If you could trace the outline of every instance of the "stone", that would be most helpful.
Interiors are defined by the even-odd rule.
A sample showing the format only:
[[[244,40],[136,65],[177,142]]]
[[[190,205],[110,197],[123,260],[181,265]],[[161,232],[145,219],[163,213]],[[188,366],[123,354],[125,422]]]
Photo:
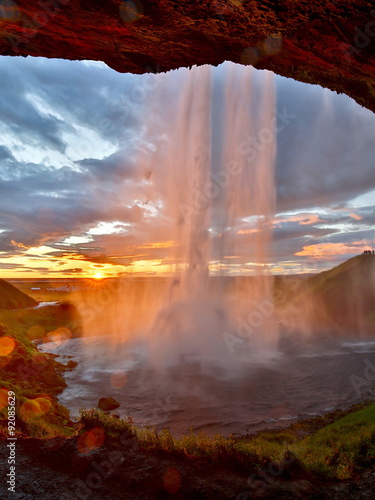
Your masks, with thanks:
[[[110,411],[115,409],[119,407],[121,405],[112,397],[104,397],[99,399],[98,404],[98,408],[104,411]]]
[[[132,2],[117,0],[67,0],[31,2],[27,0],[0,3],[0,54],[18,56],[28,55],[77,60],[101,60],[118,72],[152,73],[139,92],[148,90],[156,84],[158,73],[181,67],[206,64],[218,65],[225,60],[270,70],[281,75],[301,81],[320,85],[350,96],[360,104],[375,112],[375,9],[370,2],[359,0],[336,2],[274,2],[230,0],[136,0]]]

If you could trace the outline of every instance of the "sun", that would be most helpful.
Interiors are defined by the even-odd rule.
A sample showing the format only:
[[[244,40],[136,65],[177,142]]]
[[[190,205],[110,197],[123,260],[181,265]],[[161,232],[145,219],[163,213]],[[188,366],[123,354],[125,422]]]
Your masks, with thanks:
[[[103,279],[104,277],[102,273],[101,272],[97,272],[93,277],[94,279],[99,280]]]

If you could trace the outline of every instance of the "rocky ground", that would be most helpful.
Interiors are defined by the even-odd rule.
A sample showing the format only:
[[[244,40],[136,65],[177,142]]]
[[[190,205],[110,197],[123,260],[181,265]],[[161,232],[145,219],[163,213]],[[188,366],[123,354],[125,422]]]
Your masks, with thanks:
[[[270,466],[256,471],[250,462],[243,470],[234,470],[229,464],[224,465],[175,453],[153,452],[141,449],[134,438],[129,434],[116,445],[105,446],[85,454],[77,452],[78,437],[67,439],[60,437],[45,441],[34,439],[18,439],[16,446],[17,458],[16,495],[7,491],[4,477],[9,468],[6,464],[8,452],[4,438],[0,445],[1,480],[0,485],[0,495],[2,499],[72,500],[77,499],[94,500],[98,499],[151,500],[196,500],[213,499],[217,500],[288,499],[370,500],[375,499],[375,467],[353,481],[323,482],[306,474],[297,463],[285,464],[280,471]]]

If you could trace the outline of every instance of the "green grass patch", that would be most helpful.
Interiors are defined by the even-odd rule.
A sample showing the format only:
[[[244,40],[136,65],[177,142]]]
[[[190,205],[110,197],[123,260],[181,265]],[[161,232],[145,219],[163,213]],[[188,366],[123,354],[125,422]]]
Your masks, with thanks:
[[[0,308],[12,309],[16,309],[36,306],[38,304],[35,300],[24,293],[10,283],[4,280],[0,279]]]
[[[361,471],[366,467],[375,462],[375,403],[368,407],[350,414],[327,426],[301,441],[293,450],[300,457],[306,468],[332,478],[346,479]]]
[[[290,456],[308,473],[327,479],[348,479],[356,475],[375,462],[375,403],[365,408],[351,413],[324,427],[305,438],[298,438],[296,431],[297,427],[281,431],[263,432],[244,438],[216,436],[211,438],[203,434],[191,434],[175,439],[168,430],[160,432],[153,428],[136,428],[131,420],[125,421],[114,417],[99,410],[81,410],[78,422],[81,432],[101,426],[109,440],[117,441],[123,432],[131,432],[136,438],[140,446],[149,450],[169,452],[179,452],[188,456],[200,457],[210,462],[215,461],[225,464],[231,464],[235,469],[242,465],[248,470],[265,467],[270,464],[283,466],[287,458],[290,464]]]
[[[81,409],[79,413],[79,421],[78,419],[79,426],[82,426],[84,430],[90,430],[99,427],[105,431],[107,438],[112,439],[116,439],[124,433],[130,431],[133,435],[134,429],[132,422],[117,418],[98,409]]]
[[[47,306],[35,309],[22,309],[15,311],[0,309],[0,322],[8,327],[14,337],[24,344],[26,348],[30,346],[30,340],[42,339],[49,333],[61,327],[67,327],[71,332],[72,336],[80,335],[81,331],[81,321],[78,313],[74,306],[68,303],[62,303],[55,306]]]
[[[15,392],[17,404],[16,410],[17,422],[17,430],[31,437],[51,438],[58,435],[70,435],[76,431],[71,426],[69,411],[57,402],[57,395],[67,386],[63,374],[66,369],[64,365],[55,361],[54,357],[48,354],[41,353],[33,342],[37,333],[42,338],[51,332],[55,332],[62,328],[69,333],[68,337],[75,335],[74,326],[80,323],[74,323],[74,311],[68,303],[58,306],[24,309],[13,311],[0,309],[0,335],[13,338],[16,342],[15,346],[11,353],[1,358],[0,373],[0,388],[4,391],[11,390]],[[0,428],[6,424],[6,412],[3,408],[0,412]],[[25,407],[35,411],[25,416]]]

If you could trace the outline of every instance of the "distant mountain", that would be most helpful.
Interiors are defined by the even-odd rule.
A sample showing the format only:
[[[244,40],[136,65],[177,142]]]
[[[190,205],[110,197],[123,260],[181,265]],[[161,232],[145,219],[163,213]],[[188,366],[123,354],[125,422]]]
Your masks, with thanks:
[[[0,279],[0,309],[21,309],[35,306],[39,303],[24,293],[19,290],[11,284],[4,280]]]
[[[308,315],[312,323],[328,324],[342,328],[375,328],[375,255],[369,254],[362,254],[348,260],[336,267],[308,278],[302,282],[297,294],[296,300]]]

